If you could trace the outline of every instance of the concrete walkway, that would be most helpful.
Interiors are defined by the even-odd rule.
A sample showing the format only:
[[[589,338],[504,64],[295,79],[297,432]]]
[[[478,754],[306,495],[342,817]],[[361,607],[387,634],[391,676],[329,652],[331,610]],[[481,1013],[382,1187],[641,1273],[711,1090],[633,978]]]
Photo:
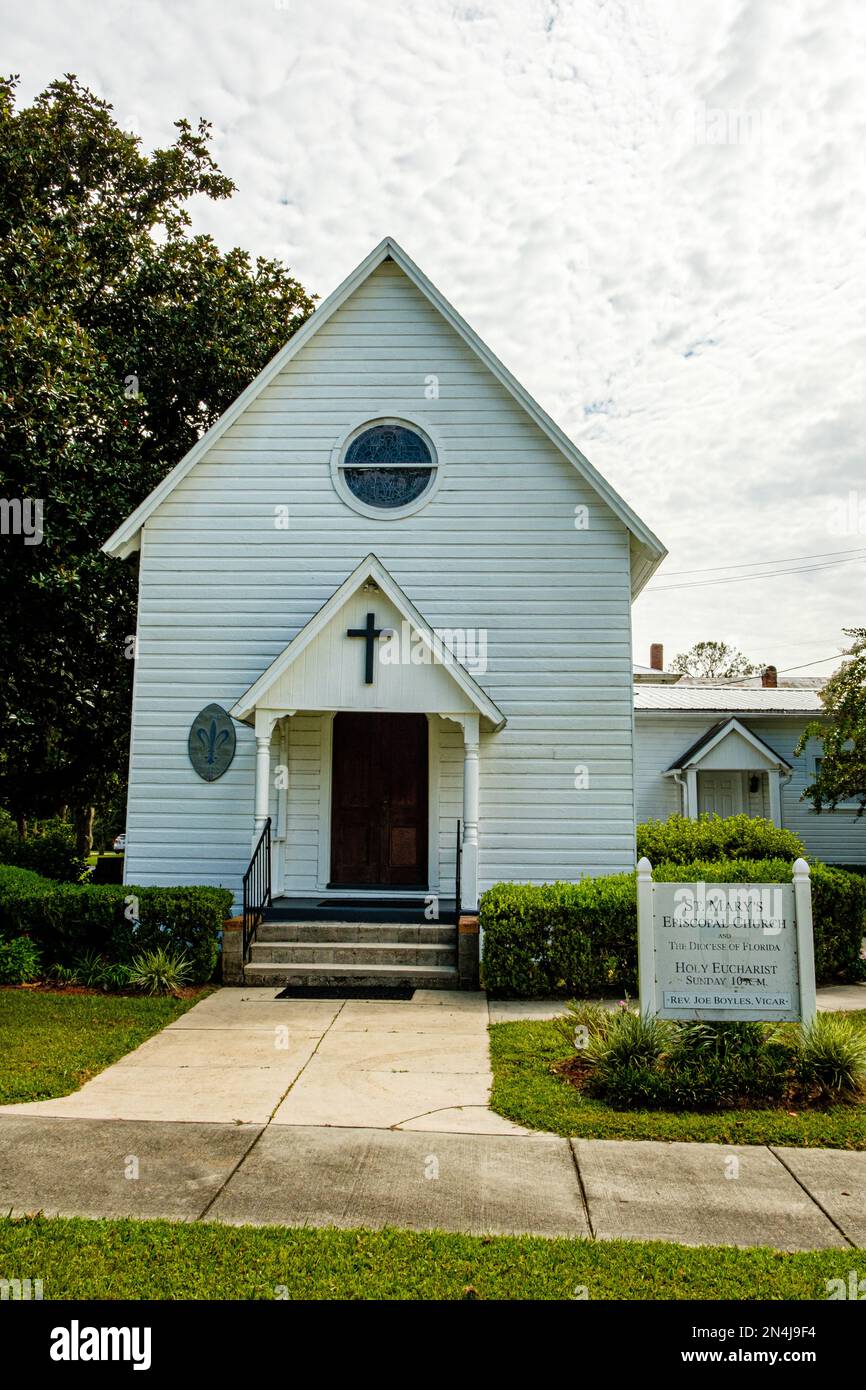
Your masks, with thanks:
[[[525,1131],[491,1112],[487,1021],[553,1016],[560,1002],[487,1003],[485,995],[419,991],[410,1002],[278,1001],[273,990],[220,990],[67,1098],[0,1109],[0,1212],[157,1218],[263,1224],[436,1229],[482,1233],[666,1240],[709,1245],[766,1245],[785,1250],[866,1246],[866,1152],[631,1141],[571,1141]]]
[[[485,994],[419,989],[409,1002],[278,1000],[275,989],[220,989],[71,1095],[53,1100],[2,1107],[0,1117],[12,1114],[101,1119],[384,1128],[506,1135],[527,1133],[491,1111],[487,1103],[492,1079],[487,1032],[489,1013]]]

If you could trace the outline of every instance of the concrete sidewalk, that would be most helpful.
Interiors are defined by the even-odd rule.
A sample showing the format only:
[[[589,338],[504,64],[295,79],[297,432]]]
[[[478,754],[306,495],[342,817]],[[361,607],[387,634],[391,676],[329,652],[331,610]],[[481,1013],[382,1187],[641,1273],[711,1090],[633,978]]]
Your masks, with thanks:
[[[88,1120],[3,1114],[0,1118],[0,1208],[3,1212],[217,1221],[233,1224],[429,1229],[474,1233],[666,1240],[697,1245],[771,1246],[785,1251],[866,1246],[866,1153],[701,1144],[597,1141],[291,1125],[236,1125]]]

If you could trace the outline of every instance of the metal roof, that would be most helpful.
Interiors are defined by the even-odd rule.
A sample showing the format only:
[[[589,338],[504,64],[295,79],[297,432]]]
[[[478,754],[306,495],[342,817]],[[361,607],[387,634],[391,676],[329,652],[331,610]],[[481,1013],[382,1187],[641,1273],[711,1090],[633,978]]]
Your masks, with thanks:
[[[634,688],[635,711],[703,711],[735,714],[748,712],[753,714],[780,713],[815,715],[822,713],[824,708],[817,688],[776,688],[729,686],[699,686],[678,682],[673,685],[639,683]]]

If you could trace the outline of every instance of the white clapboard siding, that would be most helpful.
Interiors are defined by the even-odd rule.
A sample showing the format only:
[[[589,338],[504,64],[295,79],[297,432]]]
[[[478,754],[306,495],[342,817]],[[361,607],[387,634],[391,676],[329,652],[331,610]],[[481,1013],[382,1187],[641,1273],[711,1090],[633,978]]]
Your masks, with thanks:
[[[630,624],[629,534],[620,521],[394,263],[386,260],[214,444],[147,521],[142,536],[139,629],[128,823],[127,874],[140,883],[220,882],[237,890],[249,857],[253,818],[254,736],[239,726],[236,761],[220,781],[207,786],[194,775],[187,757],[187,731],[198,710],[213,700],[229,708],[262,673],[368,553],[374,552],[433,628],[487,629],[488,669],[476,679],[508,717],[504,730],[482,734],[480,776],[480,878],[482,888],[500,879],[548,880],[624,869],[634,865]],[[349,430],[379,415],[405,417],[426,428],[439,450],[442,478],[434,500],[413,515],[395,520],[362,517],[341,500],[331,480],[331,453]],[[322,716],[303,711],[289,732],[289,786],[284,811],[287,887],[314,890],[321,832]],[[441,720],[438,757],[439,877],[443,893],[453,881],[455,824],[462,808],[462,732]],[[275,529],[275,507],[290,507],[290,529]],[[589,529],[575,529],[575,507],[589,508]],[[439,400],[424,398],[429,374],[439,377]],[[575,790],[575,768],[587,767],[589,787]]]
[[[813,740],[800,758],[794,753],[803,730],[811,716],[751,716],[737,712],[738,719],[794,767],[791,779],[781,790],[781,824],[801,837],[809,853],[828,863],[866,864],[866,817],[856,819],[856,808],[838,808],[834,811],[817,814],[809,801],[802,800],[802,793],[814,776],[814,758],[821,748]],[[718,712],[702,714],[673,711],[662,714],[636,711],[635,788],[638,823],[650,819],[666,819],[669,815],[681,812],[681,792],[672,778],[662,776],[665,770],[722,717]],[[751,814],[769,814],[764,788],[750,803]]]

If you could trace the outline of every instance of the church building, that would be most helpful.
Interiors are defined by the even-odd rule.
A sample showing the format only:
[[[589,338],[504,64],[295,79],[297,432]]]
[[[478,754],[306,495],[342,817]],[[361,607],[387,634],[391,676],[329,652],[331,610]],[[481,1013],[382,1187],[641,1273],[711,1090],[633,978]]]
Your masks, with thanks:
[[[394,241],[386,237],[329,297],[103,547],[121,560],[139,551],[139,601],[127,824],[126,881],[141,885],[218,884],[230,887],[246,911],[242,951],[245,979],[279,980],[313,961],[313,946],[280,955],[264,950],[268,920],[448,924],[477,911],[479,894],[499,880],[546,882],[631,869],[636,858],[631,603],[665,555],[664,547]],[[443,949],[433,968],[454,969],[445,939],[414,943]],[[397,946],[384,930],[371,947]]]

